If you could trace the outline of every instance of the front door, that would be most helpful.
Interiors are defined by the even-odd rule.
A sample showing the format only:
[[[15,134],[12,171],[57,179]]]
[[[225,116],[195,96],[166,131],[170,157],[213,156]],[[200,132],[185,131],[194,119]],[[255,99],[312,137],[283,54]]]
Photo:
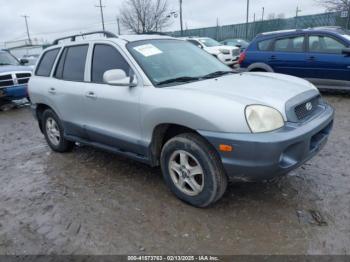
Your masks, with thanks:
[[[349,87],[350,85],[350,56],[342,54],[342,50],[348,46],[340,40],[332,36],[321,34],[309,36],[308,44],[307,61],[308,66],[306,72],[306,77],[311,80],[317,84],[324,85],[335,85],[348,82]]]
[[[109,44],[94,44],[91,60],[91,82],[86,84],[84,101],[85,105],[85,125],[90,141],[110,146],[121,150],[138,154],[140,153],[139,142],[141,135],[139,106],[140,86],[135,87],[108,85],[103,82],[103,76],[106,71],[114,69],[121,69],[128,75],[133,74],[129,64],[117,48]]]

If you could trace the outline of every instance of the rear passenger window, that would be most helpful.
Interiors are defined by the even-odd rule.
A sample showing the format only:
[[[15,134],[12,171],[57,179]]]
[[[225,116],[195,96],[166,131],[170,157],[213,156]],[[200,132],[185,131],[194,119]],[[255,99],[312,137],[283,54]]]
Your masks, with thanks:
[[[273,40],[271,39],[267,40],[265,40],[258,43],[258,49],[261,51],[268,51],[270,48],[270,46]]]
[[[96,44],[94,48],[92,64],[91,81],[95,83],[103,83],[103,76],[106,71],[114,69],[119,69],[123,70],[128,77],[130,74],[130,67],[123,57],[117,49],[109,45],[103,44]]]
[[[296,36],[298,37],[294,37],[281,39],[276,40],[274,47],[274,51],[281,52],[303,52],[304,48],[304,43],[305,37],[303,36]]]
[[[51,71],[57,56],[59,51],[59,48],[58,48],[56,49],[55,49],[45,52],[36,70],[36,75],[39,76],[43,76],[47,77],[50,76]]]
[[[86,60],[88,49],[88,45],[81,45],[79,46],[66,47],[62,53],[60,60],[56,69],[55,76],[57,78],[70,81],[84,81],[84,77]]]

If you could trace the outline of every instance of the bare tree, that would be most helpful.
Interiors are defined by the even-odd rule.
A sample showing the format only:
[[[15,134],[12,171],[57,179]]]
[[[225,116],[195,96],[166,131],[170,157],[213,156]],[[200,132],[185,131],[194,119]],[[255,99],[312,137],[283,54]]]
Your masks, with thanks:
[[[126,0],[120,11],[120,21],[124,27],[136,33],[143,33],[155,31],[156,32],[160,31],[170,25],[170,21],[168,16],[170,12],[167,0]]]
[[[346,11],[350,10],[350,0],[316,0],[317,2],[325,7],[327,11],[331,12],[338,11]]]

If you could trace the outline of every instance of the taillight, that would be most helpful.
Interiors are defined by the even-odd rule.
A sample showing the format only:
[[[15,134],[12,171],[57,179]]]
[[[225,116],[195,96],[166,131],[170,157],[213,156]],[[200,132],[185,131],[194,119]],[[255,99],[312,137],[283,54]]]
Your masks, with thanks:
[[[243,63],[246,58],[246,52],[242,52],[240,55],[238,63],[241,64]]]

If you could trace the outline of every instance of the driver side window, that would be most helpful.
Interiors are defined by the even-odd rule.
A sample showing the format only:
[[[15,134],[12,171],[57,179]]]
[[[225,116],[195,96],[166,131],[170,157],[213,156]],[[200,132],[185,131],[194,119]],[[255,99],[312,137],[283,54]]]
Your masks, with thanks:
[[[91,82],[98,83],[103,83],[103,76],[106,71],[114,69],[120,69],[125,72],[128,77],[131,73],[131,68],[124,58],[117,49],[112,46],[105,44],[96,44],[94,47],[93,54],[91,72]]]

